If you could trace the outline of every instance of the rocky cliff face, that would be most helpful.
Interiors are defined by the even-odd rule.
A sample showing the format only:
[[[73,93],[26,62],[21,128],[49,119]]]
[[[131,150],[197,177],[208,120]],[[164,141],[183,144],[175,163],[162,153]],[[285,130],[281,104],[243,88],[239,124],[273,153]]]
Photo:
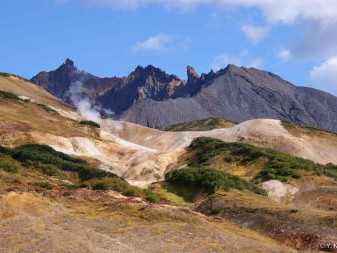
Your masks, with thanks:
[[[158,128],[166,127],[173,124],[211,117],[219,117],[238,122],[256,118],[267,118],[288,120],[299,124],[325,128],[337,131],[337,98],[327,93],[315,89],[295,86],[272,73],[252,68],[238,67],[231,64],[216,73],[212,72],[199,76],[192,66],[187,67],[188,81],[180,80],[177,76],[167,74],[163,71],[150,65],[146,67],[137,67],[129,76],[121,78],[100,78],[78,70],[71,60],[67,60],[59,69],[51,72],[41,72],[31,80],[69,103],[69,94],[71,85],[75,82],[79,81],[83,83],[83,93],[95,102],[116,113],[116,118]]]

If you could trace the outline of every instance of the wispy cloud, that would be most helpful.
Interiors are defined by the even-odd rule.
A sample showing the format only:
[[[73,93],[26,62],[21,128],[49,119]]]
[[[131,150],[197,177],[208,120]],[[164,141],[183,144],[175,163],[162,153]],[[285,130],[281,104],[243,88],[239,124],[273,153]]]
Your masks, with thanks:
[[[142,51],[146,50],[153,51],[159,51],[168,50],[171,46],[171,45],[174,40],[174,39],[172,36],[163,34],[159,34],[159,35],[152,36],[143,41],[136,44],[133,48],[134,51]]]
[[[268,27],[260,26],[255,26],[247,24],[246,24],[241,27],[241,30],[250,41],[254,44],[256,44],[266,37],[267,33],[268,33],[269,29]]]
[[[135,51],[146,51],[167,52],[173,52],[180,49],[187,50],[189,49],[192,43],[192,40],[188,38],[186,39],[178,39],[174,36],[165,34],[157,34],[159,35],[151,36],[143,41],[136,43],[136,44],[132,49]]]
[[[282,61],[287,62],[291,57],[291,53],[288,49],[284,49],[280,51],[279,51],[277,55],[277,57],[281,59]]]
[[[336,76],[337,70],[337,57],[332,57],[327,60],[321,64],[314,67],[310,73],[310,75],[311,79],[319,85],[319,88],[325,90],[334,94],[337,95],[337,74]]]

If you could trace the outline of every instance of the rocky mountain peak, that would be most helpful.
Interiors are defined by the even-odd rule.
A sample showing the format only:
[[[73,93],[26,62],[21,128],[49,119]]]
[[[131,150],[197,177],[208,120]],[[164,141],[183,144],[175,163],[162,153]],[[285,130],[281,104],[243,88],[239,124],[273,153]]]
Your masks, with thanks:
[[[74,61],[68,58],[67,58],[64,64],[67,66],[74,67]]]
[[[164,71],[159,68],[157,68],[152,65],[145,66],[147,67],[137,66],[137,68],[128,77],[129,81],[135,81],[141,86],[148,84],[155,85],[161,83],[168,83],[174,80],[177,81],[181,81],[177,76],[173,75],[166,74],[165,71]]]
[[[199,79],[200,77],[193,67],[189,66],[187,66],[187,73],[188,81],[195,81]]]

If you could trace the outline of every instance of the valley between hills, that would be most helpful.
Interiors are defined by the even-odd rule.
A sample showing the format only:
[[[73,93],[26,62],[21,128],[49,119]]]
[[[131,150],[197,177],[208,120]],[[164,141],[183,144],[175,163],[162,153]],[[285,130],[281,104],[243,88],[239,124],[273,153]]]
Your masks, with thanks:
[[[337,242],[337,134],[331,131],[302,125],[280,119],[251,119],[238,123],[224,118],[209,118],[174,124],[166,128],[157,129],[104,116],[94,121],[83,116],[73,105],[69,105],[32,82],[11,74],[0,74],[0,248],[5,252],[293,252],[332,251],[323,247],[325,242]]]

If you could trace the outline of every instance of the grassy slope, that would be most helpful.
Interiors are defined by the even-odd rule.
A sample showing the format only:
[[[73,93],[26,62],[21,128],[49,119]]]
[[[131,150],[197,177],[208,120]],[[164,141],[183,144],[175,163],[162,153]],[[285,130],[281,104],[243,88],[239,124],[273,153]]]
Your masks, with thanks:
[[[18,77],[14,75],[0,75],[0,90],[13,93],[18,96],[25,96],[33,99],[38,101],[43,104],[47,104],[65,110],[74,110],[74,108],[64,103],[60,100],[55,97],[42,88],[22,78]]]
[[[330,136],[328,135],[333,135],[337,136],[337,133],[334,132],[329,130],[315,127],[309,126],[301,126],[289,121],[281,121],[282,125],[287,129],[295,133],[295,132],[305,134],[324,134]]]
[[[181,131],[207,131],[215,129],[224,128],[228,128],[234,126],[236,123],[229,121],[225,119],[217,118],[208,118],[206,119],[193,121],[179,124],[173,125],[165,129],[167,131],[172,131],[176,132]]]
[[[13,94],[7,92],[5,97],[1,91],[0,94],[0,144],[5,145],[18,145],[30,142],[29,136],[29,132],[36,131],[52,134],[57,136],[70,137],[74,136],[83,137],[85,136],[96,137],[97,133],[94,131],[87,131],[87,129],[76,121],[65,118],[60,115],[48,106],[44,104],[33,103],[19,99]]]
[[[242,176],[247,179],[259,182],[266,181],[272,179],[277,179],[285,182],[289,180],[299,179],[304,175],[324,175],[337,180],[337,166],[331,164],[325,165],[320,165],[308,160],[296,157],[270,149],[257,147],[248,144],[240,143],[226,143],[216,139],[210,138],[202,137],[194,140],[189,148],[189,155],[186,162],[191,166],[196,167],[212,167]]]
[[[11,174],[13,178],[17,177],[19,183],[22,178],[26,183],[22,185],[18,184],[17,186],[22,187],[28,185],[33,188],[37,187],[51,190],[55,187],[57,191],[62,190],[81,188],[91,188],[95,190],[114,190],[128,196],[141,197],[151,202],[159,202],[161,198],[150,190],[143,190],[137,187],[129,185],[125,180],[112,173],[104,171],[95,167],[80,159],[72,157],[60,152],[58,152],[47,146],[34,144],[26,144],[13,149],[5,148],[0,146],[0,170],[6,175]],[[27,182],[25,176],[28,171],[31,175]],[[6,189],[1,190],[6,191]]]

